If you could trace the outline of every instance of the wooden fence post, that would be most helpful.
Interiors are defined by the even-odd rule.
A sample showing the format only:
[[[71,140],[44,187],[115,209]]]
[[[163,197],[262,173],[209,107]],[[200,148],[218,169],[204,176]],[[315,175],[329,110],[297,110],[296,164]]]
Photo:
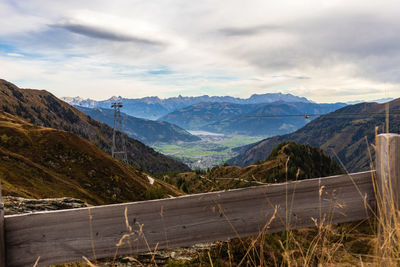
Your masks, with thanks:
[[[1,180],[0,183],[0,267],[6,267],[6,257],[5,238],[4,219],[4,205],[2,201],[2,196],[1,189],[2,191],[1,184]]]
[[[400,207],[400,134],[381,134],[377,136],[376,166],[377,182],[376,198],[378,215],[377,221],[378,225],[378,254],[381,260],[385,261],[385,266],[391,266],[394,264],[393,260],[397,258],[400,247],[398,243],[398,238],[400,238],[396,233],[398,233],[400,218],[398,211]]]

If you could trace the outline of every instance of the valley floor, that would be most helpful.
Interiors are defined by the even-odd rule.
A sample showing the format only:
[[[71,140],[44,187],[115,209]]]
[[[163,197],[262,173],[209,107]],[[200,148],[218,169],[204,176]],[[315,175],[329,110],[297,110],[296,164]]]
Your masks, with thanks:
[[[260,141],[266,138],[266,136],[255,136],[231,135],[217,134],[200,131],[193,131],[192,134],[198,135],[201,139],[201,141],[193,142],[188,142],[177,144],[168,144],[162,143],[151,146],[157,151],[181,161],[193,169],[207,169],[224,163],[231,158],[239,154],[235,149],[235,148]]]

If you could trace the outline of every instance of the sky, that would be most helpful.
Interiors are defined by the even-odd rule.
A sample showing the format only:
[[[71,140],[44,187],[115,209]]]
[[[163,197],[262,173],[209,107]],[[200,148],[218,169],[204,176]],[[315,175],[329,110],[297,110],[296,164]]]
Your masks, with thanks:
[[[84,0],[29,0],[0,0],[0,78],[10,81],[23,88],[45,89],[59,97],[72,96],[102,100],[115,95],[130,98],[149,96],[169,97],[173,96],[222,95],[245,97],[255,94],[280,92],[303,96],[317,102],[330,102],[379,99],[389,97],[400,98],[400,1],[396,0],[296,0],[253,0],[243,1],[231,0],[199,1],[177,0]]]

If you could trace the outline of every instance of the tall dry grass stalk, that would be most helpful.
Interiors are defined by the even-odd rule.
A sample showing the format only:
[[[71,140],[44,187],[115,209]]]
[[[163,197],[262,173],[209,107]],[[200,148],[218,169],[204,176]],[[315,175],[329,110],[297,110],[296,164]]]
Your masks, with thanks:
[[[382,153],[377,156],[376,166],[377,174],[381,177],[377,177],[375,185],[377,208],[378,217],[376,217],[377,229],[376,260],[378,264],[386,266],[400,266],[400,214],[399,210],[400,206],[400,162],[398,162],[400,158],[400,137],[389,134],[389,102],[386,105],[386,134],[376,137],[376,153]]]
[[[35,262],[33,266],[33,267],[37,267],[39,263],[40,259],[40,255]]]

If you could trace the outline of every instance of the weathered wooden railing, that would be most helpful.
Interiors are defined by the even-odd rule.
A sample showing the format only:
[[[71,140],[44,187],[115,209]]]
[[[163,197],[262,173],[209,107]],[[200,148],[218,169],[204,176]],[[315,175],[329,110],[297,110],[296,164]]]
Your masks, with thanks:
[[[262,231],[271,233],[289,229],[312,227],[316,224],[329,224],[356,221],[368,218],[375,209],[376,199],[374,188],[387,178],[389,169],[393,180],[398,181],[399,167],[400,135],[378,135],[377,172],[372,171],[276,184],[240,189],[184,196],[175,198],[57,211],[5,216],[4,221],[0,219],[0,236],[1,262],[0,266],[32,266],[40,256],[39,266],[76,261],[81,261],[83,256],[92,259],[185,246],[203,242],[222,240],[232,238],[256,235]],[[386,166],[395,167],[396,173]],[[374,186],[375,176],[379,178]],[[0,209],[1,218],[4,210]]]

